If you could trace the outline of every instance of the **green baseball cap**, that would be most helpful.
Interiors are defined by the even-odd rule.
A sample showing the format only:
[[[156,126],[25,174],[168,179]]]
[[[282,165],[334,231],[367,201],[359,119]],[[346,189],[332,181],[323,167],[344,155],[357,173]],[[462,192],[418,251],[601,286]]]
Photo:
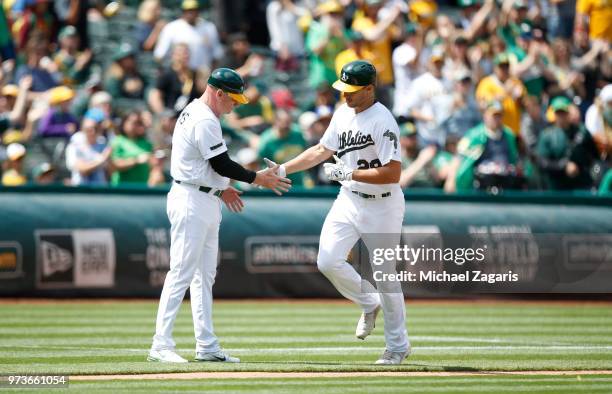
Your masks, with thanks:
[[[333,88],[340,91],[349,93],[358,91],[369,85],[375,84],[376,80],[376,68],[370,63],[363,60],[358,60],[345,64],[342,68],[339,79],[332,84]]]
[[[116,62],[121,60],[127,57],[135,55],[135,51],[131,44],[127,43],[123,43],[119,45],[119,46],[115,51],[112,57],[112,60]]]
[[[213,71],[208,79],[207,83],[212,86],[225,92],[234,100],[241,104],[246,104],[249,102],[247,97],[244,94],[245,83],[241,76],[234,70],[227,68],[218,68]]]
[[[485,106],[485,112],[502,113],[504,112],[503,106],[501,102],[496,100],[492,100],[492,101],[487,102]]]
[[[356,30],[351,29],[347,31],[346,35],[348,40],[352,42],[359,41],[363,41],[364,39],[364,37],[362,33]]]
[[[551,102],[550,107],[554,112],[561,111],[568,112],[569,108],[570,107],[572,103],[570,99],[564,96],[559,96],[554,98]]]
[[[58,35],[59,40],[61,40],[67,37],[74,36],[78,36],[77,30],[74,26],[68,25],[61,29]]]
[[[494,60],[494,64],[497,65],[504,64],[508,64],[510,63],[510,59],[507,53],[503,52],[495,56]]]
[[[417,131],[415,126],[413,122],[404,122],[400,127],[400,136],[402,137],[406,137],[416,135]]]

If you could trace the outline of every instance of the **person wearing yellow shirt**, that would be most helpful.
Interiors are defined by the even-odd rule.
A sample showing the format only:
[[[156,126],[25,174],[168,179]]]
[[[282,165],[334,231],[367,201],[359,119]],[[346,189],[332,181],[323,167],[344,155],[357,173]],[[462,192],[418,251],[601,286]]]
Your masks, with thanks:
[[[20,186],[27,183],[27,179],[23,173],[23,162],[26,154],[26,150],[24,146],[18,143],[13,143],[8,145],[6,152],[7,161],[5,163],[5,171],[2,176],[2,186]]]
[[[510,74],[510,59],[506,53],[500,53],[495,57],[494,62],[495,66],[493,74],[483,78],[477,86],[475,94],[477,99],[480,103],[484,103],[492,101],[500,101],[503,106],[503,124],[511,129],[517,136],[520,130],[521,107],[520,102],[525,92],[525,87],[521,81]]]
[[[375,59],[373,63],[377,71],[378,76],[377,95],[378,99],[384,104],[390,104],[390,89],[393,83],[392,54],[392,40],[400,37],[402,30],[395,23],[402,20],[400,17],[403,10],[404,3],[395,3],[389,10],[385,10],[386,15],[379,19],[379,12],[384,4],[385,0],[365,0],[364,14],[356,14],[352,24],[352,29],[361,33],[367,42],[367,48],[375,55]]]
[[[348,48],[337,55],[335,59],[335,65],[336,73],[339,77],[341,70],[344,65],[356,60],[366,60],[372,63],[376,62],[376,57],[371,51],[366,48],[366,42],[363,36],[360,32],[351,29],[347,34],[349,44]]]
[[[580,31],[589,31],[589,36],[591,40],[603,40],[612,43],[612,2],[609,0],[577,0],[576,7],[576,29]]]

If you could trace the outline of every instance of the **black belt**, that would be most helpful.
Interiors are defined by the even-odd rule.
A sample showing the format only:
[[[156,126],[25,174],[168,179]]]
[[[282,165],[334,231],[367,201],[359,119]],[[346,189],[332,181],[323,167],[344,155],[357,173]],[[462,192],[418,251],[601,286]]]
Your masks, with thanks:
[[[377,197],[383,198],[387,197],[391,195],[391,192],[384,193],[380,195],[372,195],[355,191],[350,191],[358,196],[367,199],[372,199],[379,198]]]
[[[204,186],[200,186],[187,183],[178,180],[174,180],[175,183],[180,184],[184,184],[193,186],[197,188],[198,190],[208,194],[214,188]],[[223,190],[218,189],[212,194],[218,197],[221,197]]]

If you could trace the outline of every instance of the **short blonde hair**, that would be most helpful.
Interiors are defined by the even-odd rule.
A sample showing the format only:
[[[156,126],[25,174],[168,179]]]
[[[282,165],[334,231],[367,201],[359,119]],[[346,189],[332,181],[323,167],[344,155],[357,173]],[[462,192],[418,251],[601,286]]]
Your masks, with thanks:
[[[145,23],[150,23],[154,21],[154,12],[153,12],[155,8],[161,7],[161,4],[159,0],[145,0],[140,4],[137,15],[138,20]]]

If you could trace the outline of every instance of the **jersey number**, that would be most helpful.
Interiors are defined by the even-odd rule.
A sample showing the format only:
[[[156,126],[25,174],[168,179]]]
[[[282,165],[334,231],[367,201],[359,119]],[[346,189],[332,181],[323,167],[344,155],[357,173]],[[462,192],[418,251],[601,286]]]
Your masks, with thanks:
[[[382,163],[379,159],[375,159],[368,163],[369,162],[363,159],[361,159],[357,161],[358,167],[358,169],[365,169],[382,167]]]

